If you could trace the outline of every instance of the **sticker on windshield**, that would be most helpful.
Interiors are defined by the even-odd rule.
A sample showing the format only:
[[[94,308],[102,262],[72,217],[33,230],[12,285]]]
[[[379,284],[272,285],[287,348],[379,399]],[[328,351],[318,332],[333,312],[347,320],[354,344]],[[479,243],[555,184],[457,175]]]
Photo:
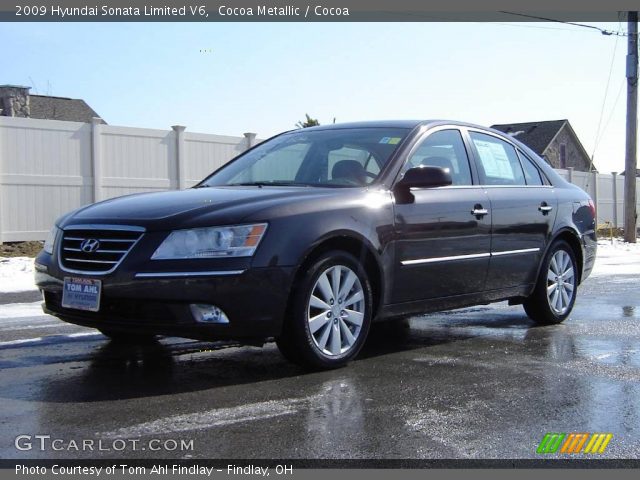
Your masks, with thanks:
[[[378,142],[381,144],[388,144],[390,142],[391,138],[389,137],[384,137]]]
[[[388,143],[394,145],[398,144],[401,140],[401,137],[391,137]]]

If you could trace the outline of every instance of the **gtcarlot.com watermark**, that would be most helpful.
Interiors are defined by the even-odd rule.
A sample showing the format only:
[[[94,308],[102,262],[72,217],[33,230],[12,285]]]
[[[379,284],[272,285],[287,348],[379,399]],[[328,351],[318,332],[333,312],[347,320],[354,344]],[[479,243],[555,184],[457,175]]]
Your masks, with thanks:
[[[194,451],[194,441],[181,439],[158,439],[142,440],[137,438],[121,439],[69,439],[57,438],[47,434],[30,435],[25,434],[16,436],[13,444],[18,451],[29,451],[54,452],[58,451],[79,452],[131,452],[138,451],[175,452]]]

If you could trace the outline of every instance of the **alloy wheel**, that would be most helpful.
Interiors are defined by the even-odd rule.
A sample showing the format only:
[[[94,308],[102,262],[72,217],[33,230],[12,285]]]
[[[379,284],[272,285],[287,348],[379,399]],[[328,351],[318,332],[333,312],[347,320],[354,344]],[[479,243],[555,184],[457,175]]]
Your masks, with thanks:
[[[307,316],[309,331],[316,347],[326,356],[336,356],[344,354],[353,348],[360,334],[365,314],[365,293],[361,283],[356,273],[348,267],[341,265],[334,265],[320,274],[313,287],[308,301]]]
[[[547,277],[547,297],[550,307],[556,315],[562,315],[566,313],[571,306],[571,302],[575,293],[575,275],[574,266],[570,256],[565,250],[558,250],[553,255],[550,262]]]

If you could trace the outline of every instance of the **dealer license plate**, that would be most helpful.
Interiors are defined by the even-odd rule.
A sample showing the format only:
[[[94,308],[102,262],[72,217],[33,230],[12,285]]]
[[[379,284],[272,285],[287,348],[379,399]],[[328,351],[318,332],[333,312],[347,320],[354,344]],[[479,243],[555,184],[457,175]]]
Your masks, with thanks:
[[[100,307],[101,287],[101,281],[94,279],[70,277],[65,277],[62,302],[63,308],[68,308],[98,312]]]

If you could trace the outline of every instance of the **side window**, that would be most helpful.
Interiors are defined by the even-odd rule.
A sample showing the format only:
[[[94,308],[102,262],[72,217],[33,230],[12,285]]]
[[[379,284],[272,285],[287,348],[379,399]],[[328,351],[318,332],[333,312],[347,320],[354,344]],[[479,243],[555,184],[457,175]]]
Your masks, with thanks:
[[[522,152],[518,150],[518,154],[519,154],[524,171],[524,173],[527,185],[544,185],[541,175],[538,169],[534,164],[532,160]]]
[[[460,132],[456,129],[438,131],[428,136],[411,155],[404,166],[403,173],[410,168],[422,166],[435,166],[448,169],[451,175],[453,185],[471,185],[472,181],[468,158]]]
[[[476,132],[469,132],[473,143],[477,152],[479,161],[479,168],[482,179],[482,183],[486,185],[526,185],[524,174],[515,149],[510,144],[492,136]]]

